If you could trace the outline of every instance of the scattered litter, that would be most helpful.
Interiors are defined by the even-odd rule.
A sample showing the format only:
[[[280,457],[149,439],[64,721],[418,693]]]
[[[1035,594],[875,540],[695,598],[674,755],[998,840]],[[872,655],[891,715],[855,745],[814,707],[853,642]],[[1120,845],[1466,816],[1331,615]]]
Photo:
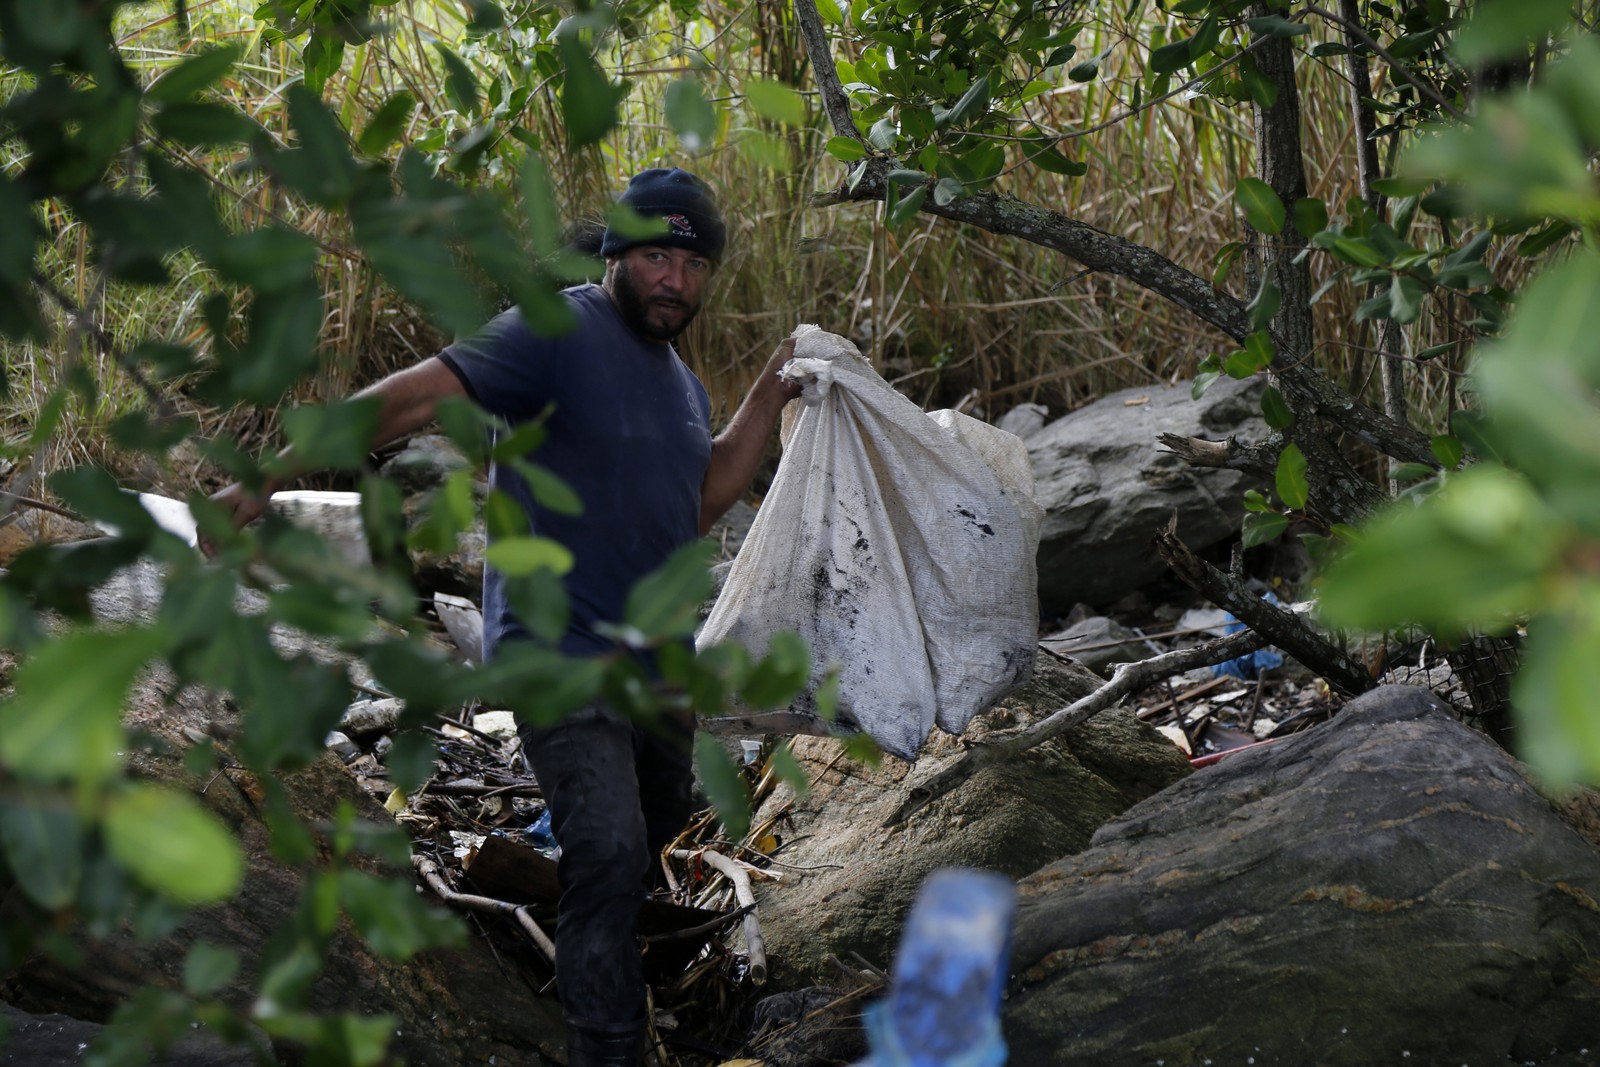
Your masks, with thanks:
[[[477,714],[472,721],[473,728],[481,734],[486,734],[504,741],[516,740],[517,734],[517,725],[514,713],[509,711],[489,711]]]

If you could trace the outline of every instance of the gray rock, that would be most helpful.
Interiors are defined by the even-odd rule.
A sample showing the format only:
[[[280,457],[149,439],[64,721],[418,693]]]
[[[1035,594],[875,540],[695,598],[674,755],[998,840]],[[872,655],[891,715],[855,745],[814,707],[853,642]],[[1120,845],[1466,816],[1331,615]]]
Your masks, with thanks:
[[[1140,637],[1131,630],[1112,619],[1102,616],[1094,616],[1082,620],[1057,633],[1041,639],[1041,645],[1054,652],[1071,657],[1088,669],[1103,675],[1111,663],[1132,662],[1146,658],[1153,654]]]
[[[1027,1065],[1272,1064],[1318,1065],[1551,1063],[1600,1043],[1600,853],[1559,818],[1498,746],[1457,722],[1426,689],[1387,686],[1354,701],[1324,727],[1225,759],[1135,806],[1095,835],[1091,848],[1022,879],[1013,955],[1014,982],[1003,1019],[1013,1064]]]
[[[381,466],[380,473],[394,481],[404,494],[408,496],[432,490],[443,484],[455,471],[469,469],[470,461],[452,441],[441,435],[423,435],[411,438],[404,448]]]
[[[1026,440],[1044,427],[1049,410],[1043,405],[1032,403],[1024,403],[1013,408],[1004,414],[995,424],[999,428]]]
[[[799,799],[782,786],[755,817],[757,825],[789,808],[774,830],[786,843],[776,858],[802,873],[761,889],[760,908],[774,984],[781,988],[838,978],[828,956],[858,952],[878,965],[887,967],[898,943],[901,924],[926,876],[939,867],[962,866],[995,870],[1016,877],[1086,846],[1093,831],[1133,803],[1190,773],[1188,762],[1167,739],[1128,716],[1108,713],[1002,766],[983,769],[959,789],[890,831],[881,825],[909,796],[911,765],[887,755],[876,769],[842,758],[840,742],[830,738],[797,737],[793,749],[815,785]],[[1101,684],[1101,680],[1074,664],[1039,655],[1033,680],[971,723],[963,739],[1036,721]],[[960,755],[962,741],[935,731],[918,763],[935,766]]]
[[[341,731],[352,737],[365,739],[377,734],[387,733],[395,729],[405,705],[402,699],[390,698],[357,701],[348,707],[340,723]]]
[[[1149,546],[1153,533],[1177,512],[1179,533],[1192,548],[1201,549],[1239,533],[1243,491],[1252,485],[1241,472],[1194,468],[1159,447],[1156,436],[1163,431],[1218,440],[1234,435],[1255,440],[1267,433],[1259,411],[1260,380],[1215,382],[1199,403],[1191,399],[1189,384],[1132,389],[1112,394],[1051,423],[1027,440],[1038,485],[1037,498],[1045,510],[1038,559],[1041,608],[1060,613],[1079,601],[1102,607],[1162,574],[1164,565]]]
[[[735,502],[728,512],[715,522],[706,536],[718,546],[717,561],[730,561],[736,556],[756,517],[757,509],[741,499]]]
[[[329,733],[325,740],[325,746],[341,759],[344,763],[349,764],[361,755],[361,749],[344,733],[335,731]]]

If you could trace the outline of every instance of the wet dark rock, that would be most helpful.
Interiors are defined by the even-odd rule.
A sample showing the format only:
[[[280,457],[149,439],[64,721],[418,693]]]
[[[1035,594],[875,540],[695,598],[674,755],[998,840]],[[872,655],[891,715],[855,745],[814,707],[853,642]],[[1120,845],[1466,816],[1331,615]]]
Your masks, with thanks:
[[[1139,804],[1096,833],[1091,848],[1022,879],[1005,1033],[1016,1065],[1283,1064],[1490,1064],[1571,1062],[1600,1048],[1600,853],[1559,818],[1500,748],[1458,722],[1423,688],[1385,687],[1348,704],[1329,724],[1270,745],[1237,753]]]

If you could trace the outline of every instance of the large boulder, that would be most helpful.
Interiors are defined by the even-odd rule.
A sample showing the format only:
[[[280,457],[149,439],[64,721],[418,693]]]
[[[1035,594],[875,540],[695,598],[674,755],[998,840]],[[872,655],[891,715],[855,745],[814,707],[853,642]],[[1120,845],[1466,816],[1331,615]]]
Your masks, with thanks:
[[[1004,1030],[1016,1065],[1283,1064],[1351,1065],[1543,1063],[1600,1047],[1600,853],[1562,821],[1497,745],[1458,723],[1424,688],[1386,687],[1355,700],[1325,727],[1230,757],[1138,805],[1096,834],[1091,848],[1023,879],[1013,955],[1014,986],[1005,1011]]]
[[[761,920],[776,984],[784,988],[839,977],[827,959],[856,952],[882,966],[891,962],[903,921],[925,877],[937,868],[955,866],[986,868],[1017,877],[1086,846],[1095,829],[1134,803],[1190,773],[1188,763],[1169,741],[1127,715],[1103,715],[1003,766],[985,768],[954,792],[890,831],[881,825],[909,796],[912,765],[886,755],[876,769],[844,758],[840,742],[829,738],[797,737],[794,750],[814,786],[803,798],[781,788],[756,815],[757,824],[776,818],[775,832],[788,842],[778,855],[786,880],[765,886],[760,899]],[[1031,723],[1103,684],[1080,667],[1041,654],[1033,680],[968,725],[967,738]],[[936,731],[918,761],[938,764],[960,755],[962,741]]]
[[[1143,387],[1114,393],[1056,420],[1027,439],[1037,484],[1037,498],[1045,511],[1038,557],[1039,593],[1043,610],[1064,613],[1078,602],[1102,607],[1159,576],[1165,567],[1149,546],[1155,531],[1177,513],[1179,530],[1188,545],[1199,550],[1238,533],[1244,490],[1254,484],[1238,471],[1192,467],[1158,445],[1157,434],[1165,432],[1217,440],[1233,435],[1249,441],[1268,433],[1259,411],[1260,380],[1236,381],[1226,378],[1216,381],[1197,403],[1188,384]]]

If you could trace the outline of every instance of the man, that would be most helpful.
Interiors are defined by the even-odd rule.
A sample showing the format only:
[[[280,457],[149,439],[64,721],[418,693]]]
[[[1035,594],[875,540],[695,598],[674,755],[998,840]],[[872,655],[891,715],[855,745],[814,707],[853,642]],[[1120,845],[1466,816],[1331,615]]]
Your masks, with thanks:
[[[580,326],[561,338],[536,338],[515,309],[499,315],[478,334],[361,392],[382,399],[377,448],[432,422],[440,398],[464,394],[513,426],[553,408],[537,461],[573,486],[585,506],[580,516],[565,516],[542,509],[522,480],[506,468],[491,468],[491,482],[517,499],[538,535],[559,540],[575,554],[566,582],[572,616],[560,649],[576,656],[615,651],[595,624],[621,619],[628,589],[678,548],[706,531],[749,486],[781,411],[800,389],[775,374],[792,352],[792,342],[781,343],[724,433],[711,438],[707,392],[669,344],[694,319],[725,244],[724,223],[703,184],[677,168],[645,170],[632,179],[620,202],[666,223],[668,232],[637,241],[610,229],[603,238],[604,281],[564,291]],[[635,1065],[643,1048],[645,992],[634,929],[653,858],[681,829],[691,812],[691,721],[643,729],[602,704],[578,710],[552,727],[523,731],[526,752],[551,810],[563,890],[557,925],[558,987],[566,1014],[571,1067]],[[484,597],[485,650],[529,636],[505,603],[503,577],[486,567]],[[263,502],[234,485],[216,494],[243,524],[261,513]]]

